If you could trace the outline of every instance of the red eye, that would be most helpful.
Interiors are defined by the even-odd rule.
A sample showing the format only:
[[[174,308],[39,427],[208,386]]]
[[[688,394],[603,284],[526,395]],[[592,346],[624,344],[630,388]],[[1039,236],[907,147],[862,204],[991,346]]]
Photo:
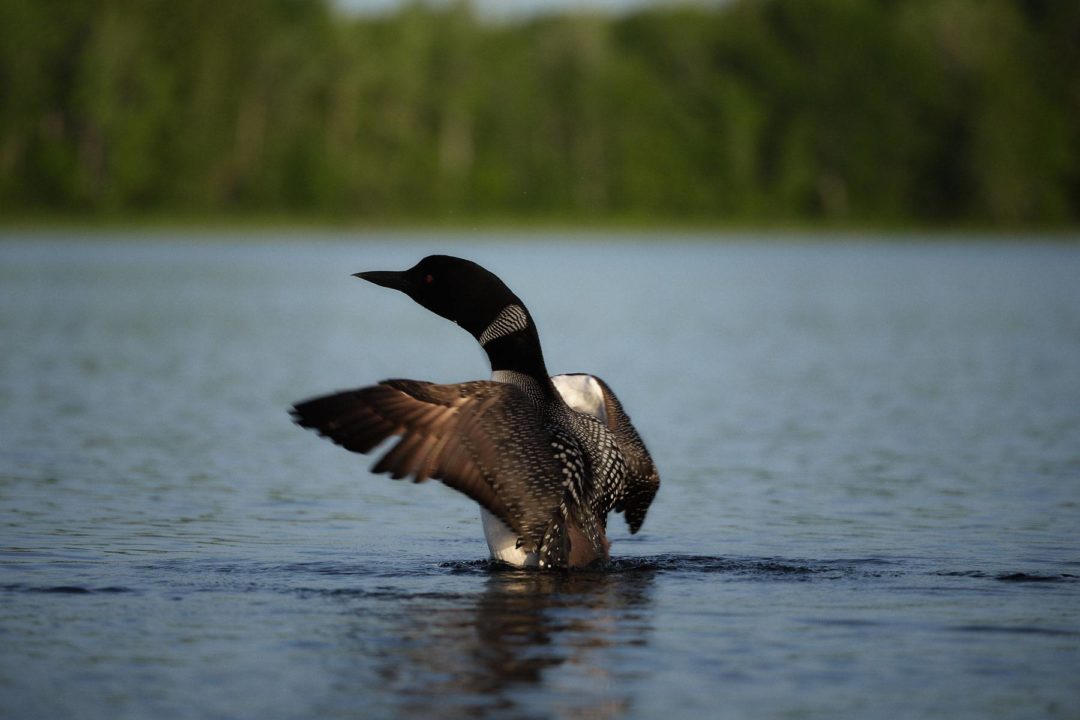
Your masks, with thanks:
[[[425,284],[429,285],[433,283],[434,279],[433,275],[429,274],[427,274],[424,279]]]

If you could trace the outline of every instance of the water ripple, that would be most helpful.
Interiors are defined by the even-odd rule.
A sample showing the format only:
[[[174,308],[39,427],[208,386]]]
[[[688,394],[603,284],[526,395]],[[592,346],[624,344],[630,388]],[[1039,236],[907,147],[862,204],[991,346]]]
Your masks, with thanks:
[[[1003,582],[1018,583],[1071,583],[1080,582],[1080,576],[1068,573],[1047,574],[1017,571],[993,573],[977,570],[969,571],[939,571],[933,574],[943,577],[966,577],[980,579],[991,579]]]
[[[98,588],[72,585],[39,586],[20,584],[0,585],[0,591],[16,593],[34,593],[68,595],[105,594],[118,594],[135,592],[132,588],[117,586],[109,586]]]

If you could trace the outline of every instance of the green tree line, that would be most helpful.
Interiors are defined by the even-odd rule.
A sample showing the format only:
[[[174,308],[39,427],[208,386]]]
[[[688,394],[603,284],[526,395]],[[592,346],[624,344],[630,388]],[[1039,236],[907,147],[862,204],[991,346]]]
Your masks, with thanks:
[[[359,16],[315,0],[0,0],[0,212],[7,215],[274,214],[378,220],[505,218],[583,220],[1069,224],[1080,219],[1080,7],[1076,0],[735,0],[713,6],[659,7],[621,15],[577,13],[499,22],[478,14],[466,3],[406,5],[389,15]]]

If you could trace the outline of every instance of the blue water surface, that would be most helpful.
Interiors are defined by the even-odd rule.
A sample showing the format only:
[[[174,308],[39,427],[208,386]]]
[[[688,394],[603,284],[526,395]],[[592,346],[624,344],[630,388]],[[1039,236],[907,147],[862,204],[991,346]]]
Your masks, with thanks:
[[[843,238],[666,235],[297,233],[229,235],[14,233],[0,240],[0,717],[9,718],[922,718],[1076,718],[1080,707],[1080,245],[1029,238]],[[612,516],[613,562],[605,569],[557,574],[512,570],[488,563],[476,506],[436,482],[415,485],[368,474],[371,459],[346,452],[289,423],[288,406],[305,397],[397,376],[446,382],[486,377],[485,357],[467,334],[396,293],[349,277],[358,270],[406,268],[432,250],[470,257],[493,269],[526,301],[537,322],[551,372],[592,371],[617,391],[657,460],[664,484],[640,534],[630,537],[620,516]]]

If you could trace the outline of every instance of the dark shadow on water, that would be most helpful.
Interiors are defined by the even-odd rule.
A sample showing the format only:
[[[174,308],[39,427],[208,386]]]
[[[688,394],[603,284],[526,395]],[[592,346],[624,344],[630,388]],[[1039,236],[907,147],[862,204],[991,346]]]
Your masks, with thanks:
[[[623,716],[631,703],[637,665],[611,662],[607,654],[646,646],[654,622],[652,593],[656,570],[646,568],[620,572],[592,571],[553,573],[520,570],[485,562],[453,564],[441,568],[453,574],[482,575],[482,590],[475,593],[367,593],[351,611],[350,627],[346,631],[363,667],[373,660],[383,707],[371,708],[375,715],[386,710],[399,717],[483,717],[491,715],[522,717],[560,715],[600,718]]]
[[[832,560],[810,560],[775,558],[747,558],[668,554],[654,556],[617,558],[585,570],[569,570],[568,575],[582,575],[597,574],[618,575],[640,573],[665,574],[693,574],[702,573],[728,575],[732,579],[761,580],[791,580],[832,579],[857,575],[876,575],[898,572],[882,567],[891,565],[890,561],[879,559]],[[441,566],[457,573],[522,572],[494,561],[478,561],[445,563]]]
[[[486,560],[441,563],[423,571],[431,581],[406,588],[367,584],[300,592],[333,597],[346,602],[345,646],[354,658],[344,676],[355,679],[360,690],[364,676],[381,688],[374,698],[368,690],[372,713],[408,717],[620,717],[632,709],[637,683],[654,671],[650,639],[657,621],[654,597],[659,578],[713,574],[724,582],[802,582],[876,576],[895,571],[886,560],[794,560],[779,558],[734,558],[667,554],[654,556],[617,558],[600,567],[560,572],[519,569]],[[306,568],[321,575],[331,571],[327,566]],[[403,568],[402,578],[414,578],[413,569]]]

